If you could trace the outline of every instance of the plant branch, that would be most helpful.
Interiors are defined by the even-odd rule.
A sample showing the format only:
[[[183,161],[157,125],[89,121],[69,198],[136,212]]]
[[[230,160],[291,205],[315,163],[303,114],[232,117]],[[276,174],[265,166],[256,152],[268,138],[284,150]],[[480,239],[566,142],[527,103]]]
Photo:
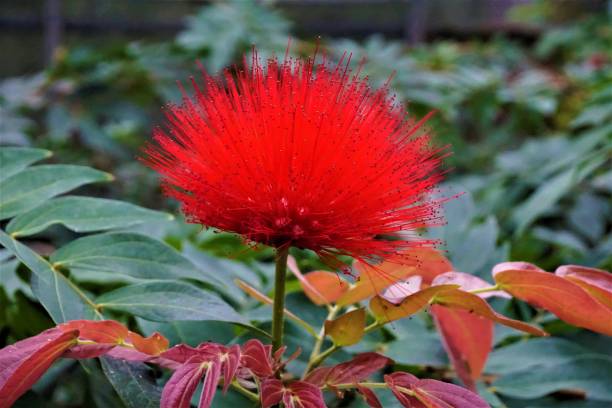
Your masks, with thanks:
[[[317,355],[312,354],[308,364],[307,369],[304,374],[305,377],[310,371],[319,366],[324,360],[334,353],[342,348],[342,346],[334,345]],[[364,335],[371,332],[381,328],[384,326],[384,323],[374,322],[366,327],[364,330]]]
[[[272,331],[272,340],[273,352],[277,351],[282,346],[284,325],[284,312],[285,286],[287,267],[287,260],[289,252],[289,245],[281,246],[276,249],[275,287],[274,288],[273,308]]]
[[[320,330],[317,338],[314,345],[306,368],[303,374],[303,378],[312,370],[314,361],[318,357],[325,338],[325,321]],[[328,314],[325,320],[332,320],[336,315],[340,309],[340,307],[336,305],[330,307]]]

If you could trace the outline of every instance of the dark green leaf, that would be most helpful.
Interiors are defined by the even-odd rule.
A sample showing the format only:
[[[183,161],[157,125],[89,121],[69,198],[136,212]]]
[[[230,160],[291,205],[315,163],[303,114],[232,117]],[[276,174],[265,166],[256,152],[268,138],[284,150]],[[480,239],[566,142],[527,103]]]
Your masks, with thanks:
[[[248,321],[219,297],[187,283],[172,281],[147,281],[149,282],[127,286],[105,294],[98,298],[99,307],[131,313],[149,320],[163,322],[179,320],[203,320],[224,321],[246,325]]]
[[[49,200],[40,206],[30,211],[21,214],[11,220],[7,227],[7,232],[14,236],[25,236],[38,233],[55,224],[61,224],[76,232],[87,232],[108,230],[128,227],[147,222],[156,222],[174,219],[171,215],[156,211],[150,210],[125,202],[99,198],[71,196],[67,196]]]
[[[100,358],[104,373],[128,408],[158,408],[160,405],[161,393],[162,389],[157,384],[150,370],[145,364],[138,362],[132,362],[105,357]]]
[[[213,278],[197,270],[194,265],[169,246],[161,242],[140,234],[132,233],[109,233],[89,236],[78,239],[59,249],[51,255],[50,260],[55,267],[68,268],[78,279],[91,280],[132,281],[142,279],[166,279],[189,278],[203,280],[213,280]]]
[[[192,346],[196,346],[203,342],[208,341],[224,344],[230,343],[236,336],[236,331],[234,326],[226,322],[208,321],[185,321],[155,322],[136,317],[139,326],[143,334],[150,335],[156,332],[162,333],[173,344],[185,343]]]
[[[39,149],[16,147],[2,147],[0,150],[0,181],[1,181],[19,172],[35,162],[51,156],[51,152],[47,150]]]
[[[15,240],[0,230],[0,244],[10,251],[33,272],[31,280],[32,290],[34,294],[39,300],[56,323],[64,322],[68,320],[102,318],[101,314],[97,311],[96,306],[88,296],[72,282],[68,280],[65,276],[56,270],[43,258],[26,246]]]
[[[497,349],[490,354],[486,367],[486,372],[496,374],[503,374],[535,366],[559,364],[573,359],[578,356],[594,353],[577,344],[561,338],[536,338],[515,343],[508,346]]]
[[[588,398],[599,400],[612,401],[612,389],[609,385],[610,376],[612,372],[612,358],[604,356],[576,356],[575,358],[564,362],[529,367],[518,370],[503,376],[493,383],[496,392],[512,397],[526,399],[540,397],[561,390],[570,390],[584,392]]]
[[[64,165],[41,165],[28,168],[0,182],[0,219],[5,219],[30,210],[42,204],[45,200],[73,189],[85,184],[113,180],[113,175],[84,166]]]

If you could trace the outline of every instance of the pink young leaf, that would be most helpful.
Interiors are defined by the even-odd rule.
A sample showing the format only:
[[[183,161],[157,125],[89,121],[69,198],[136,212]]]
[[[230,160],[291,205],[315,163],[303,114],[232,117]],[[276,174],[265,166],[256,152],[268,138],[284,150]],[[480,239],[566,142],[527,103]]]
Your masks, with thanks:
[[[369,407],[374,408],[383,408],[383,407],[378,398],[374,392],[374,391],[368,388],[358,385],[357,388],[358,390],[365,400]]]
[[[372,374],[394,361],[377,353],[371,352],[356,355],[352,360],[330,367],[320,367],[312,371],[304,380],[317,386],[323,386],[325,385],[332,386],[345,383],[356,383],[366,379]]]
[[[317,387],[309,383],[301,381],[294,381],[287,386],[283,397],[283,401],[286,407],[287,408],[326,408],[325,402],[324,402],[321,390]]]
[[[235,376],[239,366],[241,359],[241,351],[239,345],[234,345],[229,347],[225,353],[221,356],[221,360],[223,364],[223,376],[224,380],[223,391],[225,393],[231,384],[232,381]]]
[[[453,272],[447,272],[436,276],[432,282],[432,286],[450,284],[458,284],[462,290],[467,291],[486,288],[493,286],[494,285],[474,275],[461,272],[451,271]],[[511,296],[500,290],[498,291],[485,292],[477,295],[483,298],[494,297],[511,298]]]
[[[409,373],[397,372],[390,375],[385,375],[385,381],[395,396],[403,407],[412,408],[489,408],[489,405],[478,395],[464,388],[451,384],[435,380],[421,380]]]
[[[504,262],[497,264],[493,267],[492,272],[492,276],[495,277],[499,273],[508,270],[520,270],[535,271],[539,271],[543,272],[544,270],[533,264],[526,262]]]
[[[380,296],[389,302],[397,305],[400,303],[408,296],[419,291],[423,280],[421,276],[412,276],[407,279],[403,281],[398,282],[388,287]]]
[[[116,346],[115,344],[89,344],[87,345],[77,345],[72,347],[63,354],[63,357],[67,358],[80,359],[84,359],[95,358],[100,356],[109,354]]]
[[[221,374],[221,369],[220,365],[218,361],[213,361],[208,364],[205,375],[202,391],[199,402],[198,408],[208,408],[211,406],[213,398],[214,398]]]
[[[176,370],[166,384],[162,392],[161,403],[161,408],[189,408],[192,397],[203,374],[205,367],[199,362],[194,363],[188,363],[183,365]]]
[[[268,378],[263,380],[261,384],[260,391],[260,395],[262,408],[268,408],[278,404],[282,399],[285,391],[282,383],[280,380],[273,378]]]
[[[275,371],[275,363],[272,358],[272,349],[271,345],[265,345],[258,340],[249,340],[242,346],[242,365],[251,370],[258,378],[266,378],[272,376]]]
[[[122,347],[113,347],[106,355],[113,358],[118,359],[129,361],[150,362],[157,363],[157,357],[142,352],[134,349]],[[75,349],[73,348],[71,352]]]
[[[0,349],[0,408],[8,408],[38,380],[47,370],[65,351],[76,343],[78,334],[77,330],[64,331],[57,328],[52,328],[32,337]]]
[[[268,378],[263,381],[261,387],[261,400],[262,408],[269,408],[280,403],[282,401],[286,408],[326,408],[320,389],[312,384],[301,381],[295,381],[285,386],[280,380],[273,378]]]
[[[224,382],[224,391],[226,391],[236,375],[241,357],[240,347],[236,345],[230,347],[208,342],[200,344],[197,348],[184,345],[176,346],[163,353],[152,361],[168,367],[177,369],[164,388],[162,395],[162,408],[175,408],[175,405],[163,405],[164,402],[168,404],[180,404],[184,401],[189,402],[200,379],[204,376],[203,390],[200,397],[199,408],[208,408],[211,404],[221,377],[223,374]],[[176,405],[176,408],[182,408],[182,405]]]

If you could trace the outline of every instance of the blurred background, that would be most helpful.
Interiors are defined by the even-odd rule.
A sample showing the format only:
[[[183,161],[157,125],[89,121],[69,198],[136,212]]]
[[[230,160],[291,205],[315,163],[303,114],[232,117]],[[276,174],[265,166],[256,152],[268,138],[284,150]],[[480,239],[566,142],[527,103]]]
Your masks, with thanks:
[[[446,191],[465,193],[446,205],[447,225],[429,233],[442,239],[456,270],[477,274],[489,280],[492,264],[509,260],[530,261],[550,271],[562,264],[579,264],[612,269],[612,0],[244,0],[210,1],[182,0],[0,0],[0,144],[42,147],[55,152],[49,162],[89,165],[115,174],[116,182],[80,189],[80,193],[120,199],[177,213],[176,203],[162,200],[157,177],[136,159],[154,124],[161,123],[161,105],[181,98],[176,82],[197,73],[196,60],[214,73],[237,62],[256,45],[261,55],[284,54],[289,37],[294,55],[311,56],[318,38],[333,60],[347,51],[355,64],[365,57],[364,71],[374,85],[380,85],[395,73],[390,87],[415,116],[438,111],[429,123],[439,144],[452,145]],[[271,276],[269,248],[247,251],[239,238],[226,234],[214,234],[192,225],[178,222],[147,226],[142,232],[165,240],[204,269],[236,276]],[[14,262],[0,264],[0,319],[0,346],[37,333],[53,324],[28,290],[26,270]],[[438,337],[414,319],[396,327],[394,334],[368,340],[361,351],[382,348],[389,356],[422,376],[441,375],[447,364]],[[543,324],[549,332],[580,344],[590,351],[610,355],[610,340],[562,323],[519,302],[505,302],[502,309],[514,317]],[[174,340],[197,344],[207,338],[226,343],[234,337],[230,328],[205,322],[156,324],[138,320],[141,331],[160,330]],[[101,382],[78,371],[54,391],[51,406],[93,406],[84,394],[108,396]],[[38,235],[27,244],[46,254],[77,236],[64,228],[54,227]],[[556,398],[535,401],[530,407],[604,408],[609,403],[586,400],[559,406]],[[293,284],[289,304],[317,322],[318,313]],[[270,313],[242,296],[231,302],[255,320]],[[311,253],[298,258],[303,271],[322,266]],[[100,281],[87,283],[87,291],[103,292],[114,284]],[[494,407],[525,408],[525,403],[505,398]],[[311,347],[298,335],[288,335],[290,346]],[[507,343],[508,330],[496,330],[496,344]],[[270,281],[263,278],[262,289],[270,288]],[[49,388],[54,379],[37,387]]]
[[[493,262],[506,259],[532,261],[547,269],[566,262],[611,268],[612,240],[610,233],[612,174],[610,167],[612,131],[612,2],[603,0],[279,0],[275,1],[115,0],[2,0],[0,16],[0,47],[4,53],[0,67],[0,139],[2,144],[41,146],[56,152],[55,161],[88,164],[114,173],[119,181],[96,194],[125,198],[150,207],[169,207],[173,203],[162,203],[155,176],[134,159],[160,117],[160,106],[179,97],[176,81],[197,73],[195,61],[200,60],[212,73],[236,62],[256,44],[261,54],[284,53],[289,37],[294,38],[293,54],[310,55],[318,37],[334,59],[349,51],[355,63],[366,58],[365,72],[377,86],[395,72],[391,87],[417,116],[434,109],[438,112],[431,124],[439,142],[452,144],[450,188],[468,193],[447,207],[448,227],[439,230],[458,269],[485,275]]]

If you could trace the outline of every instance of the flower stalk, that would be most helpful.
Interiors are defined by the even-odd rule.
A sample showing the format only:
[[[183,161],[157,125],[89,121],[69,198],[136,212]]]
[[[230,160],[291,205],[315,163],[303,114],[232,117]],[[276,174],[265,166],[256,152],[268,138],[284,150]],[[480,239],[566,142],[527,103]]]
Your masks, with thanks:
[[[273,352],[277,351],[283,344],[285,288],[287,269],[287,260],[289,252],[289,246],[287,245],[276,248],[276,255],[275,278],[273,306],[272,333],[272,340]]]

